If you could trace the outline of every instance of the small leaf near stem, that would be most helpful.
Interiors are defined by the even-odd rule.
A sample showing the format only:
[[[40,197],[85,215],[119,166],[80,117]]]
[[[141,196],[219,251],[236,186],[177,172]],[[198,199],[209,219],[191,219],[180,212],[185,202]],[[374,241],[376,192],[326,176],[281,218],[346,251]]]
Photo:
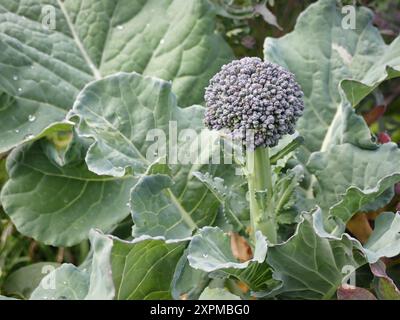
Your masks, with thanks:
[[[287,145],[282,149],[280,150],[275,154],[270,156],[270,163],[274,165],[277,164],[278,160],[289,154],[291,152],[295,150],[301,145],[304,143],[304,138],[300,136],[298,136],[295,138]]]
[[[277,242],[277,231],[275,219],[274,206],[272,202],[273,198],[273,188],[271,172],[271,166],[269,156],[269,148],[259,147],[252,151],[246,151],[247,160],[246,164],[247,168],[247,175],[249,192],[250,214],[252,233],[252,237],[254,241],[256,231],[259,230],[267,237],[270,242],[275,243]]]

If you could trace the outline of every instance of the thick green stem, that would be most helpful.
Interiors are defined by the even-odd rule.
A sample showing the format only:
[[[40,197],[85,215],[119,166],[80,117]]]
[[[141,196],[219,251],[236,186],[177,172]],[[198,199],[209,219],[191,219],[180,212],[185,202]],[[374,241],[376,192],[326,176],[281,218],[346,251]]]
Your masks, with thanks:
[[[254,151],[247,151],[247,175],[249,191],[250,213],[252,232],[253,238],[256,231],[259,230],[273,243],[277,243],[277,234],[273,201],[273,188],[269,152],[268,148],[259,147]]]

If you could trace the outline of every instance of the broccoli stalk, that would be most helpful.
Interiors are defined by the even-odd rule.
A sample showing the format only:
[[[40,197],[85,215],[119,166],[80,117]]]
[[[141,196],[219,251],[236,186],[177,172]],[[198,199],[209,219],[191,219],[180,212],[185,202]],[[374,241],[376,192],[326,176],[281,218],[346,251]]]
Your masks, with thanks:
[[[269,154],[269,148],[260,147],[252,151],[248,151],[246,154],[247,175],[250,207],[250,216],[253,239],[256,230],[260,230],[272,243],[277,243],[277,228],[274,210],[273,197],[273,187]]]

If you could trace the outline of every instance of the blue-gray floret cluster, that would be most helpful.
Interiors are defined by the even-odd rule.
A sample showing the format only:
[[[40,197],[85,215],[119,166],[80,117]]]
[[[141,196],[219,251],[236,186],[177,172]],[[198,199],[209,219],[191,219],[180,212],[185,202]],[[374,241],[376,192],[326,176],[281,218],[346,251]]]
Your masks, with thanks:
[[[256,147],[262,146],[271,147],[277,145],[280,138],[284,135],[294,133],[296,121],[302,115],[304,107],[302,98],[303,93],[299,85],[295,80],[294,75],[280,66],[269,62],[265,62],[258,58],[252,58],[246,57],[223,66],[220,70],[210,81],[205,93],[205,100],[207,108],[204,121],[208,128],[214,130],[228,130],[233,136],[241,138],[244,145],[249,147],[246,133],[250,132],[254,134],[251,146]]]

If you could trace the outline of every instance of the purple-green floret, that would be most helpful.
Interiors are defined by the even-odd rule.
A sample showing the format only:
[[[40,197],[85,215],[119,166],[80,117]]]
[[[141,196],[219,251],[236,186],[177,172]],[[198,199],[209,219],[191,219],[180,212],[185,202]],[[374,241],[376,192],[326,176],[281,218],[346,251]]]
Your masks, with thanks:
[[[210,81],[205,93],[206,110],[204,122],[207,127],[212,130],[228,130],[234,137],[242,139],[244,145],[249,145],[245,135],[252,131],[254,135],[252,144],[255,148],[261,146],[272,147],[277,145],[280,138],[285,135],[294,133],[297,119],[302,115],[304,107],[302,98],[303,93],[293,74],[282,67],[269,62],[265,62],[258,58],[251,58],[247,57],[224,65],[221,69]]]

